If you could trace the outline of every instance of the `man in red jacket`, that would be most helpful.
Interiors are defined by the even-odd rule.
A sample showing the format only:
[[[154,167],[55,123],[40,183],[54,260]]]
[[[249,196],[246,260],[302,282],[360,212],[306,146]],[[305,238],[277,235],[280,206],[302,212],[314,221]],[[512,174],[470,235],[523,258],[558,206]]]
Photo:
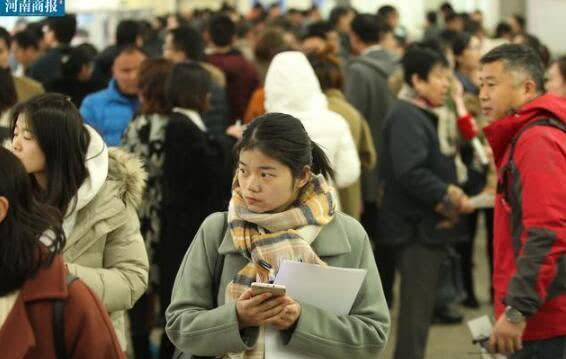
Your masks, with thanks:
[[[535,52],[525,45],[508,44],[497,47],[481,58],[480,99],[483,113],[494,122],[484,130],[492,147],[499,175],[498,191],[495,207],[494,252],[494,279],[496,324],[488,346],[491,352],[514,353],[510,358],[566,358],[566,130],[566,101],[553,95],[544,95],[544,69],[541,61]]]

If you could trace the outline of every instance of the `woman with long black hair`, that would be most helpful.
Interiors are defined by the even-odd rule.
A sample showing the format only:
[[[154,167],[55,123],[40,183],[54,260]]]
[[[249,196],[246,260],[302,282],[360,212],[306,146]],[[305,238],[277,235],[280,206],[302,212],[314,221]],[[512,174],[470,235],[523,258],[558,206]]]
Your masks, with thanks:
[[[140,163],[134,156],[117,149],[108,150],[101,137],[91,128],[85,125],[79,111],[67,97],[59,94],[44,94],[14,107],[11,126],[12,136],[12,151],[22,162],[30,177],[35,198],[41,202],[57,208],[64,215],[63,228],[68,240],[62,253],[69,271],[81,279],[100,297],[112,319],[123,348],[126,347],[124,320],[124,311],[131,308],[147,287],[148,263],[146,250],[140,233],[137,209],[141,201],[144,185],[145,174]]]
[[[65,237],[60,224],[60,216],[55,208],[38,203],[33,197],[31,185],[27,173],[19,160],[7,150],[0,147],[0,347],[5,358],[53,358],[62,354],[72,358],[122,358],[123,356],[109,318],[103,306],[90,289],[79,280],[65,284],[68,274],[62,259],[59,255],[65,244]],[[63,329],[59,332],[55,329],[56,320],[53,314],[56,300],[63,303],[62,319]],[[55,343],[63,343],[59,347]]]

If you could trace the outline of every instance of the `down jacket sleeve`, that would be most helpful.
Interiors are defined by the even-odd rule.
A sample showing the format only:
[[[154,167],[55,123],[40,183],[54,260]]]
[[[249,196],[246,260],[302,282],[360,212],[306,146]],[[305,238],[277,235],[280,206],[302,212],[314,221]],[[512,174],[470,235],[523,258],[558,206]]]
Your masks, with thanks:
[[[137,299],[142,295],[148,285],[148,273],[149,267],[146,249],[141,235],[139,231],[139,221],[135,209],[126,207],[125,212],[121,214],[127,217],[121,226],[108,233],[105,246],[103,250],[103,268],[94,268],[72,263],[67,264],[68,270],[83,280],[99,297],[110,313],[121,310],[126,310],[132,308]]]
[[[335,172],[335,183],[338,188],[342,188],[347,187],[354,183],[359,178],[361,170],[360,160],[358,154],[351,132],[345,120],[340,117],[340,121],[337,121],[341,134],[337,149],[333,163]]]

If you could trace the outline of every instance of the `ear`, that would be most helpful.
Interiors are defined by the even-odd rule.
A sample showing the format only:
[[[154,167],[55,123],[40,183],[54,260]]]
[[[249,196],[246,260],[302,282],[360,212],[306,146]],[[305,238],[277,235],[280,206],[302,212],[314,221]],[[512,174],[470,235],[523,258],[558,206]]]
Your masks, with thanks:
[[[532,79],[528,79],[524,82],[523,87],[523,89],[525,93],[525,95],[536,95],[538,92],[536,83]]]
[[[297,183],[298,188],[302,188],[310,181],[312,176],[312,172],[310,166],[305,166],[302,173],[298,178],[296,183]]]
[[[411,76],[411,81],[410,81],[414,90],[420,95],[420,94],[419,90],[423,81],[419,76],[418,74],[414,73]]]
[[[5,197],[0,196],[0,224],[6,217],[8,212],[9,206],[9,202],[7,198]]]

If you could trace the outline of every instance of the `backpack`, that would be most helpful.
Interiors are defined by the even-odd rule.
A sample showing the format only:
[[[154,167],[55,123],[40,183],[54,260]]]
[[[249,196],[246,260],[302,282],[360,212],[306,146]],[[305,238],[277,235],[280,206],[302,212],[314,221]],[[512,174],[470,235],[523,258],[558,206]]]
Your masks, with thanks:
[[[57,299],[53,301],[53,324],[54,346],[57,359],[64,359],[68,358],[65,346],[64,319],[64,311],[65,299]],[[66,275],[65,282],[68,289],[74,281],[79,278],[74,275],[69,273]]]
[[[511,207],[512,212],[515,212],[520,209],[521,203],[519,203],[519,199],[513,197],[510,190],[515,180],[519,175],[518,170],[513,157],[514,155],[515,148],[522,134],[532,127],[539,126],[548,126],[560,129],[561,130],[566,133],[566,124],[556,119],[548,118],[546,119],[538,120],[531,123],[526,126],[519,131],[512,140],[509,158],[507,162],[501,171],[501,178],[498,183],[497,188],[497,193],[502,195],[504,199]]]

